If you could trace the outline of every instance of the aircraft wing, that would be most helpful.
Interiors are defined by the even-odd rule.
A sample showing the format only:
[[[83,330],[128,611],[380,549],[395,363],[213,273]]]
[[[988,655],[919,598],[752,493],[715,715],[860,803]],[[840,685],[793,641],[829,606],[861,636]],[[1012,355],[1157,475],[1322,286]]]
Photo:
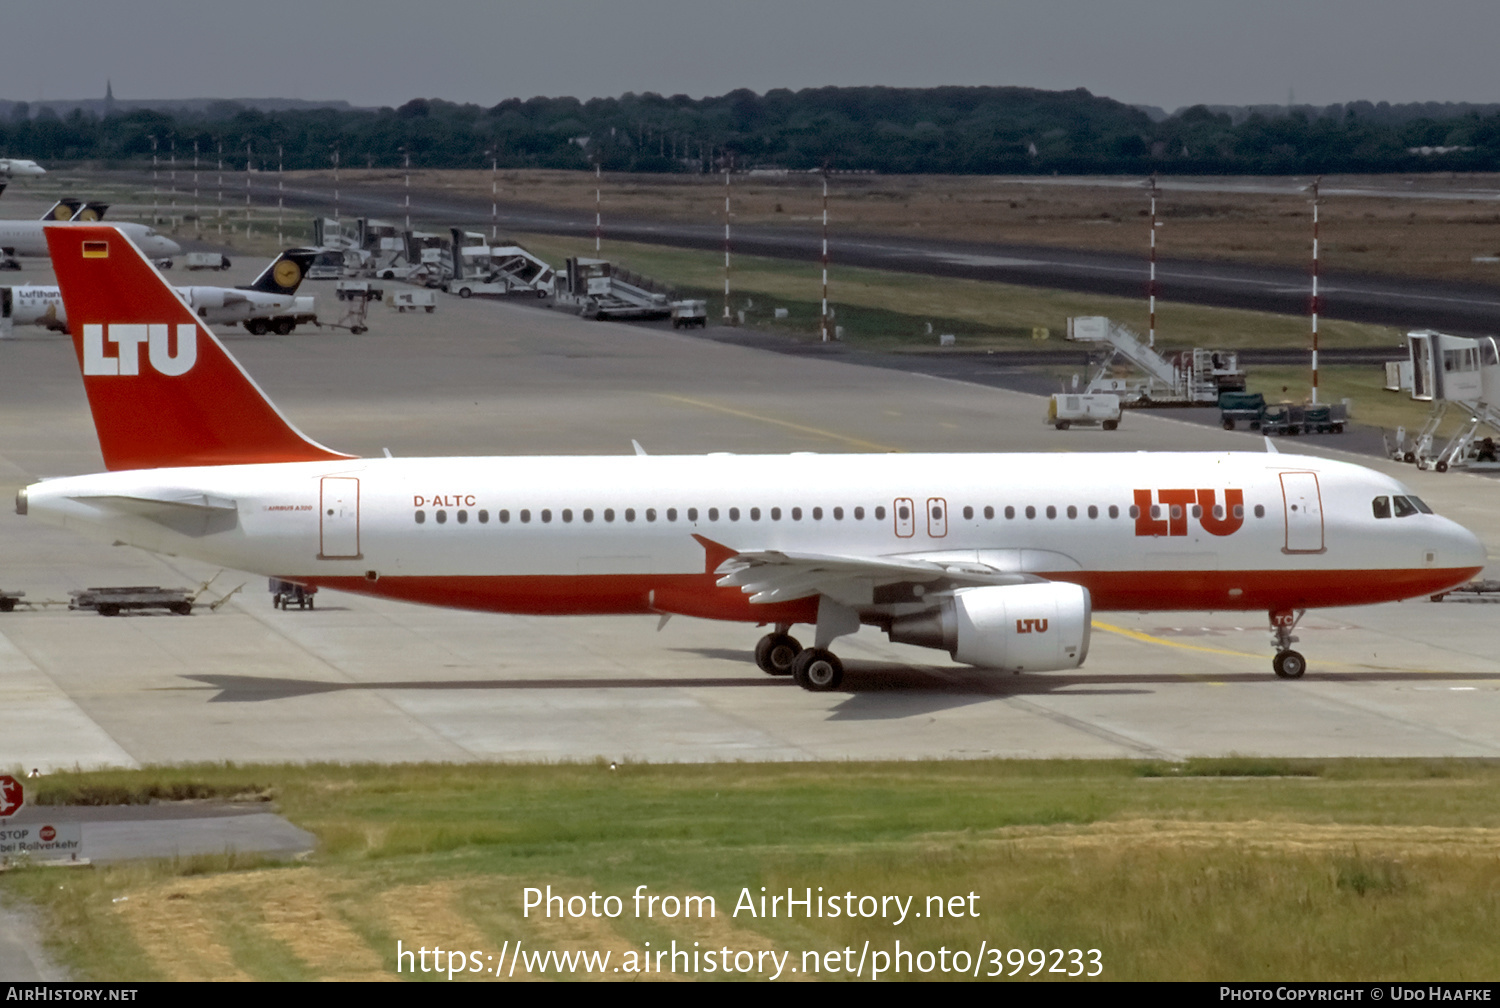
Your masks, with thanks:
[[[717,566],[718,587],[739,587],[755,603],[781,602],[820,595],[853,605],[868,604],[875,588],[896,585],[919,585],[936,590],[992,585],[1009,585],[1046,580],[1004,560],[1023,551],[1002,551],[1007,557],[988,563],[973,551],[923,557],[897,555],[868,557],[773,551],[739,552]]]

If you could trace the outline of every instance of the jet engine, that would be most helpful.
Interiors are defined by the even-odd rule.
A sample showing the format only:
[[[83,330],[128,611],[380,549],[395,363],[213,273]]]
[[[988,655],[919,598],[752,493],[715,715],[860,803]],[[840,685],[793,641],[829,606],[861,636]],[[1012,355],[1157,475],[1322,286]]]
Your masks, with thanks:
[[[1087,656],[1091,622],[1091,599],[1085,587],[1063,582],[958,589],[935,609],[894,619],[886,632],[892,641],[947,650],[955,660],[977,666],[1013,671],[1050,671],[1078,668]]]

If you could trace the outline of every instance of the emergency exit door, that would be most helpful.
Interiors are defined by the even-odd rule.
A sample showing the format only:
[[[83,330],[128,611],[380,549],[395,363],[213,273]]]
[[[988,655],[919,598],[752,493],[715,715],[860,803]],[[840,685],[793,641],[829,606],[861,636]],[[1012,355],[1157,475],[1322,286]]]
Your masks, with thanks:
[[[359,525],[359,479],[350,477],[325,477],[321,479],[320,534],[319,559],[356,559],[360,557]]]

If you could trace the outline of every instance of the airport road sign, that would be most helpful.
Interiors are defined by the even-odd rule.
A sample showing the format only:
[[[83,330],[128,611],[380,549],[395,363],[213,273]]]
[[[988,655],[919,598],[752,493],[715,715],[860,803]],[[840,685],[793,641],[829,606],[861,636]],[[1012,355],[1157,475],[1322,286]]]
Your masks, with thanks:
[[[21,781],[10,775],[0,775],[0,817],[6,817],[12,815],[20,810],[23,804],[23,786]]]

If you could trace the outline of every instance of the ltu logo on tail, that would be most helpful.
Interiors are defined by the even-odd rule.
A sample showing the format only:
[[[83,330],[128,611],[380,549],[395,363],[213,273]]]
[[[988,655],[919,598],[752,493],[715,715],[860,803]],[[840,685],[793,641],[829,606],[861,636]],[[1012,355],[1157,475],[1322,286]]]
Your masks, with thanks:
[[[179,324],[175,326],[175,354],[169,324],[84,324],[83,329],[83,373],[88,376],[132,376],[140,374],[140,345],[146,344],[150,367],[164,376],[175,377],[186,373],[196,364],[197,326],[193,324]],[[105,354],[109,344],[114,344],[114,354]]]

